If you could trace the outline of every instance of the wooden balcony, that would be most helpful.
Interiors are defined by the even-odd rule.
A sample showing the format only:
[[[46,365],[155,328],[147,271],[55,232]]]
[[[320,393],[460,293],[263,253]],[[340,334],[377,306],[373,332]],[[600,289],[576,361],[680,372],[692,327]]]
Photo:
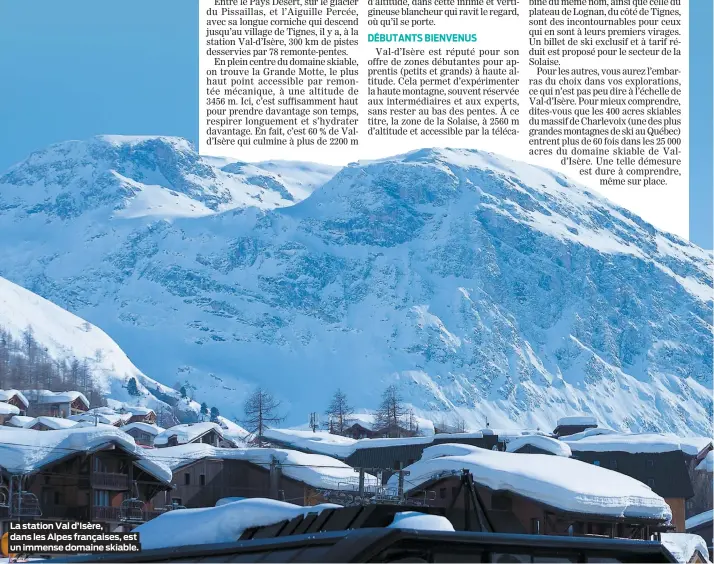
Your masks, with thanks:
[[[129,479],[128,475],[119,473],[95,472],[91,476],[91,484],[93,489],[120,491],[128,491],[130,488]]]
[[[121,518],[120,511],[120,507],[102,506],[97,506],[92,509],[92,521],[104,521],[119,522]]]

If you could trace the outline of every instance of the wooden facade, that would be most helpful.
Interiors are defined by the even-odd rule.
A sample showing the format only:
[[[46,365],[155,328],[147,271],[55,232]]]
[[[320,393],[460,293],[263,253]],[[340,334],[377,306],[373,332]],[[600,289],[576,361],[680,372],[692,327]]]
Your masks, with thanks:
[[[322,496],[313,488],[303,483],[284,476],[277,465],[271,470],[247,461],[228,459],[204,458],[179,467],[173,471],[172,490],[156,497],[153,501],[155,507],[174,504],[192,508],[215,506],[216,502],[223,498],[233,497],[277,499],[302,506],[314,505],[325,502]]]
[[[710,443],[695,456],[688,456],[687,459],[688,472],[691,480],[694,494],[692,498],[688,499],[686,503],[686,518],[697,515],[714,508],[714,475],[705,468],[701,468],[701,464],[714,448],[714,444]]]
[[[156,424],[156,414],[153,410],[149,410],[148,414],[132,414],[130,418],[126,422],[126,424],[138,422],[146,423],[154,425]]]
[[[26,478],[25,490],[34,494],[39,502],[42,513],[41,517],[22,517],[23,520],[50,521],[65,521],[70,520],[89,521],[101,523],[107,531],[111,531],[130,528],[137,523],[129,524],[122,518],[122,502],[136,496],[145,502],[142,519],[147,520],[158,515],[149,502],[158,492],[168,489],[169,485],[161,482],[155,477],[135,465],[135,456],[109,444],[105,449],[89,453],[74,454],[44,467]],[[6,508],[0,516],[0,530],[6,531],[10,520]]]
[[[178,437],[176,435],[170,436],[166,443],[167,444],[157,445],[157,448],[166,447],[177,446],[180,444],[190,444],[199,443],[208,444],[215,447],[224,446],[228,446],[221,434],[214,429],[212,429],[196,437],[185,443],[179,443]],[[231,442],[231,446],[233,446]]]
[[[3,402],[18,408],[20,412],[19,415],[24,416],[26,415],[29,407],[29,405],[24,402],[18,394],[14,394],[11,396],[3,401]]]
[[[656,493],[666,500],[672,510],[676,532],[684,532],[685,512],[685,501],[693,497],[694,492],[688,469],[685,454],[679,450],[667,452],[647,453],[632,453],[616,451],[604,452],[578,451],[573,450],[573,458],[625,474],[646,484]]]
[[[54,417],[67,418],[73,415],[77,415],[88,412],[89,407],[81,398],[77,398],[70,402],[66,402],[40,401],[35,401],[30,398],[30,405],[28,411],[28,415],[33,417],[48,416]]]
[[[664,529],[664,522],[656,520],[617,518],[568,512],[542,503],[536,500],[508,491],[495,491],[474,482],[476,492],[490,532],[520,534],[565,535],[581,536],[592,535],[609,537],[649,539],[651,534]],[[429,482],[410,492],[408,497],[416,501],[424,500],[426,492],[434,492],[426,496],[430,506],[445,508],[449,519],[457,530],[478,530],[477,525],[478,521],[476,512],[471,504],[471,527],[466,526],[466,488],[461,488],[461,476],[449,476]]]
[[[155,435],[142,430],[135,427],[125,431],[128,434],[133,437],[136,443],[141,446],[146,447],[153,447]]]

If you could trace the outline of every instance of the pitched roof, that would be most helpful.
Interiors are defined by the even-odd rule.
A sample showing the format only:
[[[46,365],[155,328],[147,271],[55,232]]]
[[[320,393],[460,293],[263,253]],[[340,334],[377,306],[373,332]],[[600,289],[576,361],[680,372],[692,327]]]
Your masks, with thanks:
[[[23,427],[29,429],[38,424],[40,424],[55,430],[71,428],[77,425],[77,422],[69,419],[45,416],[41,416],[33,419],[25,424]]]
[[[78,399],[80,399],[88,408],[90,403],[84,394],[78,391],[55,392],[48,390],[24,390],[23,393],[35,403],[43,404],[66,403],[71,403]]]
[[[162,427],[155,425],[143,422],[135,422],[122,426],[122,431],[127,432],[136,429],[149,434],[155,436],[165,431]]]
[[[11,474],[29,474],[34,473],[49,465],[74,453],[91,452],[112,444],[135,456],[135,464],[164,483],[170,483],[172,476],[170,469],[162,463],[148,459],[145,455],[146,450],[136,445],[133,438],[115,427],[101,426],[91,426],[83,427],[77,426],[73,428],[47,432],[6,427],[0,427],[0,468]]]
[[[0,415],[20,415],[20,409],[13,405],[4,402],[0,402]]]
[[[406,468],[410,473],[405,489],[411,490],[437,478],[460,474],[464,468],[472,473],[474,481],[493,490],[513,492],[567,512],[622,518],[646,518],[670,521],[672,516],[671,510],[663,498],[656,494],[645,484],[628,476],[570,458],[546,455],[513,453],[488,450],[461,444],[445,444],[424,449],[422,459]],[[396,487],[397,476],[393,476],[389,482],[390,487]]]
[[[16,396],[27,408],[29,406],[29,402],[25,396],[21,391],[14,389],[7,390],[0,390],[0,402],[6,402]]]
[[[168,444],[170,437],[176,437],[178,444],[184,444],[189,443],[197,439],[203,435],[211,431],[215,431],[222,439],[223,433],[221,428],[218,424],[210,422],[199,422],[179,425],[169,428],[163,431],[156,436],[154,442],[155,445],[163,445]]]
[[[532,446],[541,450],[546,451],[558,456],[571,457],[573,453],[567,443],[553,438],[539,435],[527,435],[509,441],[506,448],[508,452],[514,452],[527,445]]]

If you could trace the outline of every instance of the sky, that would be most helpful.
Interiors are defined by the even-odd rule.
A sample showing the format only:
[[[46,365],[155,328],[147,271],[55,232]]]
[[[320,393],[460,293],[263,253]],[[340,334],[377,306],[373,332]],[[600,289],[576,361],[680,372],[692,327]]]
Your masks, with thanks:
[[[0,172],[24,158],[31,152],[67,139],[85,139],[97,134],[170,135],[185,137],[194,143],[198,142],[198,1],[193,0],[0,0]],[[712,149],[712,0],[691,0],[690,9],[697,14],[691,18],[691,143],[690,238],[704,248],[714,249]]]

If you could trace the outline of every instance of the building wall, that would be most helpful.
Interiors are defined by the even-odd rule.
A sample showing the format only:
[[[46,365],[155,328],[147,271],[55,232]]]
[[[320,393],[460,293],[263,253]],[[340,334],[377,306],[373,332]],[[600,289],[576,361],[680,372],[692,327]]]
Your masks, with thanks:
[[[227,497],[265,498],[273,499],[277,498],[299,505],[306,505],[310,493],[305,485],[282,475],[271,488],[270,471],[252,463],[236,460],[204,459],[175,470],[172,483],[176,487],[166,495],[168,504],[172,498],[180,500],[179,504],[191,508],[214,506],[219,499]],[[165,503],[162,495],[156,502],[157,506]]]
[[[666,503],[669,505],[672,511],[672,523],[676,528],[676,532],[682,533],[685,532],[685,500],[682,498],[665,498]]]
[[[690,475],[694,492],[694,496],[686,501],[686,518],[700,514],[713,508],[714,496],[713,485],[714,477],[712,473],[703,471],[698,471],[693,468],[696,465],[692,464],[690,471]]]

